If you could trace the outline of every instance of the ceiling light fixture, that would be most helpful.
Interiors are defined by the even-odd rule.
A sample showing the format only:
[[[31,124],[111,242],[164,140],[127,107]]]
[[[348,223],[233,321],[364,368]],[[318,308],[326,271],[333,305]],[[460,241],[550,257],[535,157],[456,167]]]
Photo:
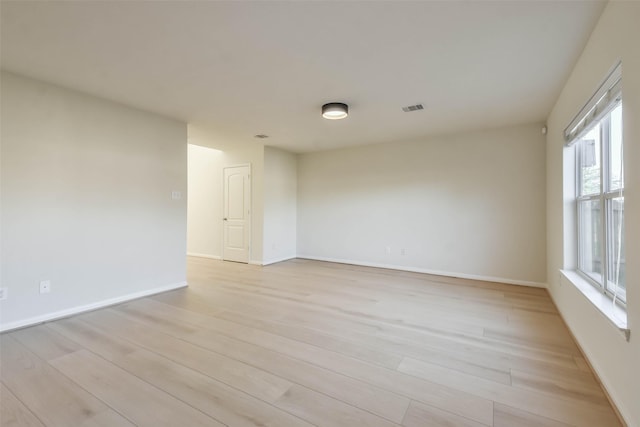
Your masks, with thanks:
[[[322,116],[327,119],[334,120],[347,118],[348,114],[348,104],[333,102],[335,103],[327,103],[322,106]]]

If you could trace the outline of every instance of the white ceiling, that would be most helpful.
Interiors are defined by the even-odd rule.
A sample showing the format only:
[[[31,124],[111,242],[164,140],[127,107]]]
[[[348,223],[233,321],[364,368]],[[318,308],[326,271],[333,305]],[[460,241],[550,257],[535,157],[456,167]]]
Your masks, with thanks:
[[[298,152],[361,144],[412,139],[435,134],[544,121],[605,5],[602,1],[511,1],[286,1],[129,1],[44,2],[26,1],[1,1],[1,54],[2,68],[192,123],[211,132],[219,142],[260,142]],[[350,117],[339,122],[321,119],[320,105],[333,100],[350,104]],[[425,110],[405,114],[400,107],[423,102]],[[252,138],[259,132],[271,136],[266,141]]]

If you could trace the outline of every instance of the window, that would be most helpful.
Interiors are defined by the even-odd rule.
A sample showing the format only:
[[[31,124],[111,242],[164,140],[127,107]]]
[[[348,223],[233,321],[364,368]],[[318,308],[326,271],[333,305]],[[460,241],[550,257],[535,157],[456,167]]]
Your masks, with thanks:
[[[583,128],[572,142],[576,145],[576,165],[577,169],[576,184],[576,191],[578,254],[577,267],[579,272],[616,302],[626,304],[625,258],[624,251],[624,185],[622,124],[622,110],[621,97],[619,93],[609,99],[602,97],[606,104],[597,105],[591,108],[599,111],[596,118],[582,122]]]

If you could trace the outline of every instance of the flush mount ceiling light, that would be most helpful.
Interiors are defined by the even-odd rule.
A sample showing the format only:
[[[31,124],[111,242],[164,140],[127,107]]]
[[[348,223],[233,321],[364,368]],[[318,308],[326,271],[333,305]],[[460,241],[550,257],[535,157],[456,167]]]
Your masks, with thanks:
[[[346,118],[348,115],[348,105],[343,103],[327,103],[322,106],[322,116],[327,119],[334,120]]]

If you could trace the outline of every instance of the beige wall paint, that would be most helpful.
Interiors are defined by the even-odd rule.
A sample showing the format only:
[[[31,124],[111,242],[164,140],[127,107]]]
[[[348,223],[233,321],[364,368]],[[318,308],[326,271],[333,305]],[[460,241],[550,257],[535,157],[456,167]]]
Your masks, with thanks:
[[[186,124],[34,80],[3,72],[1,101],[2,139],[1,195],[2,235],[2,286],[9,288],[9,298],[0,303],[2,328],[8,328],[59,313],[87,307],[107,301],[184,283],[186,279],[185,253],[187,181]],[[39,294],[40,280],[51,280],[51,294]],[[181,200],[171,200],[173,190],[182,192]]]
[[[188,144],[188,189],[187,252],[190,255],[218,258],[222,257],[222,224],[223,182],[222,169],[224,152],[206,147]]]
[[[252,192],[258,191],[262,196],[252,197],[253,208],[252,225],[252,248],[251,261],[265,264],[296,257],[296,213],[297,159],[295,154],[275,148],[252,145],[246,146],[229,144],[222,146],[224,151],[189,143],[189,172],[188,231],[187,253],[191,255],[215,258],[222,258],[222,193],[223,189],[222,172],[224,167],[237,164],[248,163],[252,164]],[[202,133],[197,132],[190,138],[190,142],[208,143],[202,137]],[[255,246],[259,244],[263,244],[261,251]]]
[[[560,311],[629,425],[640,426],[640,338],[640,200],[640,120],[640,54],[638,48],[640,37],[640,2],[611,1],[607,6],[548,119],[547,158],[547,257],[549,289]],[[618,60],[622,60],[623,84],[623,132],[625,156],[625,231],[627,278],[628,324],[631,330],[631,338],[629,342],[570,284],[560,285],[558,269],[575,266],[575,251],[570,249],[573,236],[572,205],[565,202],[574,194],[563,194],[563,162],[569,174],[572,170],[571,151],[563,148],[562,131],[593,93],[611,68]]]
[[[546,279],[545,252],[545,144],[540,124],[445,136],[412,142],[384,144],[298,155],[298,255],[302,256],[468,276],[503,279],[508,281],[544,283]]]
[[[197,186],[196,200],[190,201],[191,207],[202,206],[209,210],[215,210],[215,205],[219,203],[219,222],[214,216],[209,223],[205,217],[206,213],[189,212],[189,231],[190,237],[187,252],[202,255],[216,257],[221,256],[222,242],[222,171],[224,167],[245,164],[251,164],[251,201],[252,205],[251,220],[251,246],[250,259],[251,263],[261,264],[263,260],[264,189],[264,146],[260,143],[240,143],[220,142],[214,133],[204,128],[188,125],[189,143],[196,146],[200,146],[202,151],[208,148],[222,151],[219,158],[215,160],[212,153],[206,154],[202,157],[190,156],[189,174],[190,186]],[[217,253],[215,244],[211,246],[194,238],[196,234],[201,234],[205,240],[209,238],[219,238]],[[201,181],[198,174],[206,180],[208,176],[213,179],[208,182]],[[215,180],[215,176],[219,176],[220,182]]]
[[[296,257],[297,187],[297,156],[292,153],[272,147],[265,147],[264,180],[264,246],[263,255],[265,264]]]

